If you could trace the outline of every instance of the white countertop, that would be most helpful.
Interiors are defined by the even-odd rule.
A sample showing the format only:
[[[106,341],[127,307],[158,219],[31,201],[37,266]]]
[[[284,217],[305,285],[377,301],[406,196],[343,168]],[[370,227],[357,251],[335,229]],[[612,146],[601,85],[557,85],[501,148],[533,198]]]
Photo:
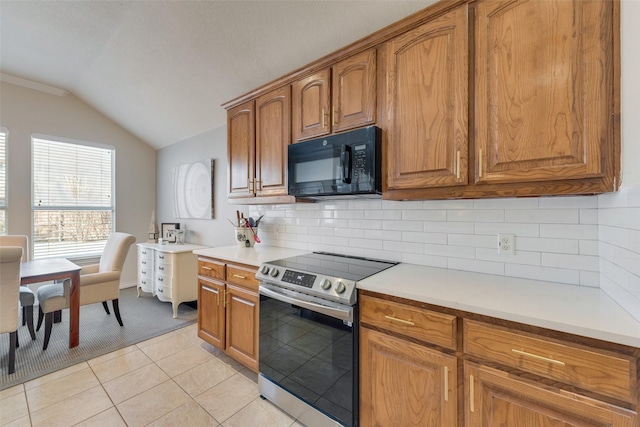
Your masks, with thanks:
[[[253,266],[259,266],[264,262],[301,255],[310,252],[306,250],[300,250],[277,247],[263,246],[259,245],[249,248],[241,247],[237,245],[232,246],[218,247],[194,250],[193,252],[198,255],[221,259]]]
[[[569,285],[540,281],[407,264],[400,264],[359,282],[357,288],[489,316],[616,343],[640,347],[640,323],[635,319],[601,289]]]
[[[640,347],[640,323],[600,289],[526,279],[429,267],[402,263],[359,282],[357,288],[460,310],[621,344]],[[195,254],[256,266],[264,262],[306,254],[308,251],[258,245],[252,248],[246,248],[235,245],[231,246],[193,250]]]
[[[186,244],[166,243],[161,245],[157,243],[151,243],[143,242],[136,245],[149,248],[163,252],[170,253],[175,253],[190,252],[199,249],[207,248],[207,246],[198,245],[185,243]]]

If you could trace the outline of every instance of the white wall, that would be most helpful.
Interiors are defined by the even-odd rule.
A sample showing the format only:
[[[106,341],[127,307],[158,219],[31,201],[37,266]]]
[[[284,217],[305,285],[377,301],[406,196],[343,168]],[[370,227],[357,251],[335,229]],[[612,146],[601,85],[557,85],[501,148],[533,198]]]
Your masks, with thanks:
[[[35,133],[111,145],[116,148],[116,229],[135,235],[138,241],[146,241],[150,217],[155,205],[155,150],[73,95],[58,96],[0,81],[0,124],[9,130],[8,149],[8,234],[20,234],[31,235],[31,135]],[[136,278],[136,252],[133,246],[128,255],[122,277],[123,285],[135,284]]]
[[[621,80],[621,123],[622,145],[622,186],[632,186],[640,183],[640,78],[640,56],[638,52],[638,40],[640,40],[640,29],[638,25],[640,21],[640,0],[621,0],[621,65],[622,69]]]
[[[229,205],[227,201],[227,162],[226,127],[210,131],[157,151],[157,220],[158,224],[165,222],[181,223],[181,228],[188,231],[186,238],[187,242],[211,246],[222,246],[234,244],[234,234],[232,226],[226,219],[235,219],[237,207]],[[175,218],[173,210],[173,195],[172,180],[173,168],[179,165],[207,159],[215,159],[214,188],[214,220]],[[244,212],[248,212],[248,208],[238,208]]]

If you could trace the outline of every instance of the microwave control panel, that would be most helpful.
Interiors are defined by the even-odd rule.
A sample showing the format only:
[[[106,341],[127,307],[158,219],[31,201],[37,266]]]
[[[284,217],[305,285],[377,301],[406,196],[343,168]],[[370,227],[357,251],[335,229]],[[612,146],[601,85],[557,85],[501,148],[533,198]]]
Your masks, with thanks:
[[[366,144],[359,144],[354,146],[353,147],[353,177],[352,182],[357,183],[367,183],[370,179],[368,171],[369,167],[368,166]]]

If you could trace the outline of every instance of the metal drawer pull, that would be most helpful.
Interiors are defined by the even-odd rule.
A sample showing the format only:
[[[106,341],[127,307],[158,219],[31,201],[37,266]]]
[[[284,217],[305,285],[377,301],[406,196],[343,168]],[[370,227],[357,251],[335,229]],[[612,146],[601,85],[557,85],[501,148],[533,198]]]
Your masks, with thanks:
[[[450,368],[446,367],[444,369],[444,397],[445,401],[448,401],[449,385],[449,378],[448,380],[449,373],[449,369]]]
[[[561,366],[565,366],[564,362],[545,357],[534,354],[519,350],[515,349],[512,349],[512,352],[523,356],[532,358],[537,360],[544,361],[555,364]]]
[[[385,318],[390,320],[399,322],[407,325],[414,326],[415,326],[415,323],[407,320],[401,319],[391,316],[385,315]]]
[[[239,275],[235,274],[233,274],[233,278],[234,277],[242,279],[246,279],[246,276]]]
[[[204,267],[200,267],[204,270],[210,271],[213,269],[210,267],[202,266]]]

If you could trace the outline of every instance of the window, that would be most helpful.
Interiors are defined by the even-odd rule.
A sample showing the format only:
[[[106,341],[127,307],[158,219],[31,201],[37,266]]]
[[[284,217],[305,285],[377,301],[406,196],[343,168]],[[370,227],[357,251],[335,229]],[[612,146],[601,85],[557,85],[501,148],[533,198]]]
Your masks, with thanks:
[[[7,180],[7,135],[8,133],[6,128],[0,127],[0,235],[5,235],[7,232]]]
[[[115,200],[114,193],[114,165],[115,151],[113,147],[34,135],[32,139],[32,165],[33,229],[34,259],[52,257],[81,258],[99,256],[108,237],[114,229]]]

